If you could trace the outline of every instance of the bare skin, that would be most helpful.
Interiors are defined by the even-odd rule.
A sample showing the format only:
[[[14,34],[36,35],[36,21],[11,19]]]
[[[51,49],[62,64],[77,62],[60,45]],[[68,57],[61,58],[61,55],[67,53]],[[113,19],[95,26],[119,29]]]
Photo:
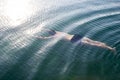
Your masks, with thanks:
[[[115,51],[115,48],[113,48],[109,46],[102,42],[92,40],[86,37],[83,37],[81,40],[81,42],[87,44],[100,47],[109,49],[113,51]],[[61,37],[66,40],[69,41],[73,38],[74,35],[69,34],[64,32],[56,31],[55,30],[56,34],[48,37],[43,37],[39,36],[41,37],[34,36],[34,37],[42,39],[46,39],[53,38],[57,38]]]

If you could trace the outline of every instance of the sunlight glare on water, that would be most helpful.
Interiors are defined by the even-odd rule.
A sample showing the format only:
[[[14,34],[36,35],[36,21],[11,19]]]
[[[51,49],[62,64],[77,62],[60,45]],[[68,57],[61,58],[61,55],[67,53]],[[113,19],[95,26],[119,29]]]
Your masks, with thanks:
[[[0,0],[0,80],[120,80],[119,73],[120,75],[120,7],[119,0],[111,0],[107,1],[103,0]],[[84,43],[76,44],[78,43],[73,43],[69,40],[65,40],[64,37],[66,35],[60,35],[56,37],[42,38],[41,37],[51,36],[48,31],[49,29],[67,33],[72,35],[76,34],[87,37],[93,40],[102,42],[106,44],[111,47],[116,47],[116,54],[109,50],[104,48],[85,44]]]
[[[5,0],[2,2],[6,5],[3,5],[2,9],[1,13],[2,12],[1,14],[6,17],[7,17],[7,18],[9,22],[8,24],[11,25],[15,26],[20,24],[24,22],[25,19],[26,21],[26,18],[31,17],[29,16],[33,15],[33,9],[35,13],[35,10],[36,12],[35,8],[36,7],[31,5],[31,0]]]

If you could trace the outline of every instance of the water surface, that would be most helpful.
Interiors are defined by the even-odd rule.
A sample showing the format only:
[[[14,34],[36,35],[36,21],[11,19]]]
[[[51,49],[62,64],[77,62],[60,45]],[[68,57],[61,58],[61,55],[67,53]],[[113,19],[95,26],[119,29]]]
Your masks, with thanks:
[[[0,0],[0,80],[119,80],[120,70],[120,5],[120,0],[107,0],[105,1],[91,0],[38,0]],[[71,43],[72,42],[65,41],[60,38],[59,39],[55,39],[41,40],[33,37],[32,35],[39,34],[43,28],[47,28],[56,30],[61,31],[72,34],[78,34],[83,35],[94,40],[100,41],[105,43],[112,47],[116,47],[117,52],[115,54],[109,50],[93,46],[83,44],[78,46]]]

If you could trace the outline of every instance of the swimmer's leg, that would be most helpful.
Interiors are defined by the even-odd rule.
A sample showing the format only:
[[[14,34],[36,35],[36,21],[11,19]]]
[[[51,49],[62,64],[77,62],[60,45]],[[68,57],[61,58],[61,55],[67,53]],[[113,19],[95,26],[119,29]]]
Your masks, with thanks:
[[[86,37],[85,37],[81,40],[83,43],[90,44],[91,45],[100,47],[109,49],[113,51],[116,49],[109,46],[102,42],[92,40]]]

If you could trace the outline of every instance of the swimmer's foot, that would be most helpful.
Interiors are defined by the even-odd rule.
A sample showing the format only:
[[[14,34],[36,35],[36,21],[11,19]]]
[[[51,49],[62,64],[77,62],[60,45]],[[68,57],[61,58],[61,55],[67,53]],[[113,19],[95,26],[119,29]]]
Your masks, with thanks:
[[[114,48],[110,48],[111,51],[115,53],[116,53],[116,47],[112,47]]]

